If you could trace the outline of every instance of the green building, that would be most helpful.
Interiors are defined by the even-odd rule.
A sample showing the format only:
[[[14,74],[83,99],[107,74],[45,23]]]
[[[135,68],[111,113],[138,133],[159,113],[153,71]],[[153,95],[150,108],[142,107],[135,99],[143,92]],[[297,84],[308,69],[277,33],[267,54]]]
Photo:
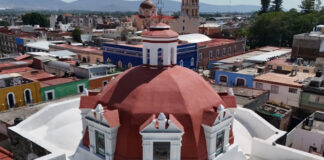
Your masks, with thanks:
[[[41,82],[41,89],[42,101],[47,101],[55,99],[63,98],[69,96],[83,93],[85,89],[88,89],[89,87],[89,83],[88,79],[82,79],[82,80],[70,78],[55,78],[57,79],[53,79],[44,81]]]
[[[304,109],[305,110],[310,112],[308,113],[311,113],[315,111],[324,111],[324,77],[321,73],[317,73],[317,76],[313,78],[310,82],[303,86],[303,90],[301,94],[300,103],[300,108]]]

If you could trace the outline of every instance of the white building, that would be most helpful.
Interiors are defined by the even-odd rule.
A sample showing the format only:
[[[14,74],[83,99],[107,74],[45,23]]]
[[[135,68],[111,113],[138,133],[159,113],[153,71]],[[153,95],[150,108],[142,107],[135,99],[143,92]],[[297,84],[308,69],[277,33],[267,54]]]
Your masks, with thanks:
[[[299,107],[299,102],[302,89],[303,83],[308,77],[312,77],[315,75],[312,73],[306,73],[296,72],[292,74],[283,74],[270,72],[270,73],[263,74],[254,78],[254,88],[260,89],[263,90],[269,90],[270,92],[270,96],[269,101],[278,105],[283,104],[289,106],[295,107]]]
[[[306,119],[303,121],[290,132],[287,135],[286,146],[300,150],[306,152],[308,152],[319,155],[324,157],[324,112],[315,112]]]

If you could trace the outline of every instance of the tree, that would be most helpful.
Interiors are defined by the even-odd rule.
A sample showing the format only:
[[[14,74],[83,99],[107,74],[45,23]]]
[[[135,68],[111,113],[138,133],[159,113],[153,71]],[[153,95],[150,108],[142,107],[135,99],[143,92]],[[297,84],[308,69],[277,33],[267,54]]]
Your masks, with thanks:
[[[60,23],[64,24],[64,17],[61,15],[60,14],[57,18],[57,23],[62,22]]]
[[[281,11],[282,10],[282,6],[283,0],[273,0],[272,4],[273,2],[271,9],[273,11]]]
[[[32,12],[30,13],[26,13],[26,14],[22,16],[23,24],[26,25],[40,25],[42,27],[49,27],[50,25],[50,23],[49,18],[44,15],[40,14],[36,12]]]
[[[81,37],[82,32],[80,28],[76,27],[73,31],[72,33],[72,37],[74,41],[82,43],[80,42],[82,42]]]
[[[270,0],[261,0],[261,11],[259,12],[264,13],[268,12],[270,4]]]
[[[314,11],[315,9],[315,0],[302,0],[301,5],[299,6],[301,9],[303,13],[310,13]]]
[[[0,26],[5,26],[6,27],[10,25],[10,23],[6,21],[0,21]]]

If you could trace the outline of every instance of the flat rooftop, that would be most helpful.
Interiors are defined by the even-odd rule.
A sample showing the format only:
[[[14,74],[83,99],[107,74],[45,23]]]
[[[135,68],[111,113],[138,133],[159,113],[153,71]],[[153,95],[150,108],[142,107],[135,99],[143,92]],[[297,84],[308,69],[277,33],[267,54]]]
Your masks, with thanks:
[[[290,86],[300,88],[304,85],[304,82],[307,78],[312,77],[315,75],[312,73],[308,73],[298,72],[296,76],[291,76],[291,74],[284,74],[269,72],[270,73],[263,74],[258,76],[254,78],[254,81],[268,83],[282,85],[286,86]]]
[[[45,87],[58,85],[68,83],[79,80],[81,80],[76,78],[70,77],[68,78],[55,78],[47,80],[41,81],[40,84],[41,88],[44,88]]]
[[[256,68],[247,68],[240,70],[234,73],[238,73],[243,74],[256,76],[260,74],[258,74],[258,69]]]
[[[96,68],[100,67],[104,67],[111,68],[116,67],[116,65],[110,64],[90,64],[86,65],[82,65],[78,66],[78,67],[86,69]]]
[[[312,132],[319,133],[324,135],[324,112],[323,112],[318,111],[314,113],[300,123],[296,128],[298,128],[303,129],[304,123],[309,117],[312,117],[313,119],[313,124],[310,130],[308,131]]]
[[[263,105],[257,108],[257,111],[261,113],[275,117],[280,118],[284,117],[290,113],[291,113],[292,110],[290,109],[285,108],[277,106],[270,104],[266,104],[264,105]]]
[[[27,118],[40,110],[45,107],[51,104],[56,104],[56,103],[65,101],[70,99],[77,98],[78,98],[82,95],[73,95],[75,96],[71,96],[60,99],[57,99],[50,101],[42,103],[36,104],[32,106],[27,106],[15,108],[9,110],[3,111],[5,112],[0,112],[0,121],[7,123],[9,125],[14,125],[14,122],[15,118],[22,118],[23,120],[27,119]]]
[[[56,44],[58,45],[54,45],[60,48],[62,48],[68,50],[73,50],[77,52],[77,51],[81,51],[93,53],[102,55],[103,53],[103,51],[97,48],[93,47],[85,46],[87,47],[81,46],[76,46],[65,44]]]

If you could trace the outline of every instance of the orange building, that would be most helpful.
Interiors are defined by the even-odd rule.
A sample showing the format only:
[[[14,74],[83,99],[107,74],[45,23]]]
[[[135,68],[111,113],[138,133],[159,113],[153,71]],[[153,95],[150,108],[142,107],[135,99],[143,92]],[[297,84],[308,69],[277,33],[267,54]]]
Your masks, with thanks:
[[[123,72],[121,72],[119,73],[113,74],[101,77],[97,77],[92,79],[89,79],[89,88],[90,90],[99,89],[103,87],[114,79],[120,74]]]

